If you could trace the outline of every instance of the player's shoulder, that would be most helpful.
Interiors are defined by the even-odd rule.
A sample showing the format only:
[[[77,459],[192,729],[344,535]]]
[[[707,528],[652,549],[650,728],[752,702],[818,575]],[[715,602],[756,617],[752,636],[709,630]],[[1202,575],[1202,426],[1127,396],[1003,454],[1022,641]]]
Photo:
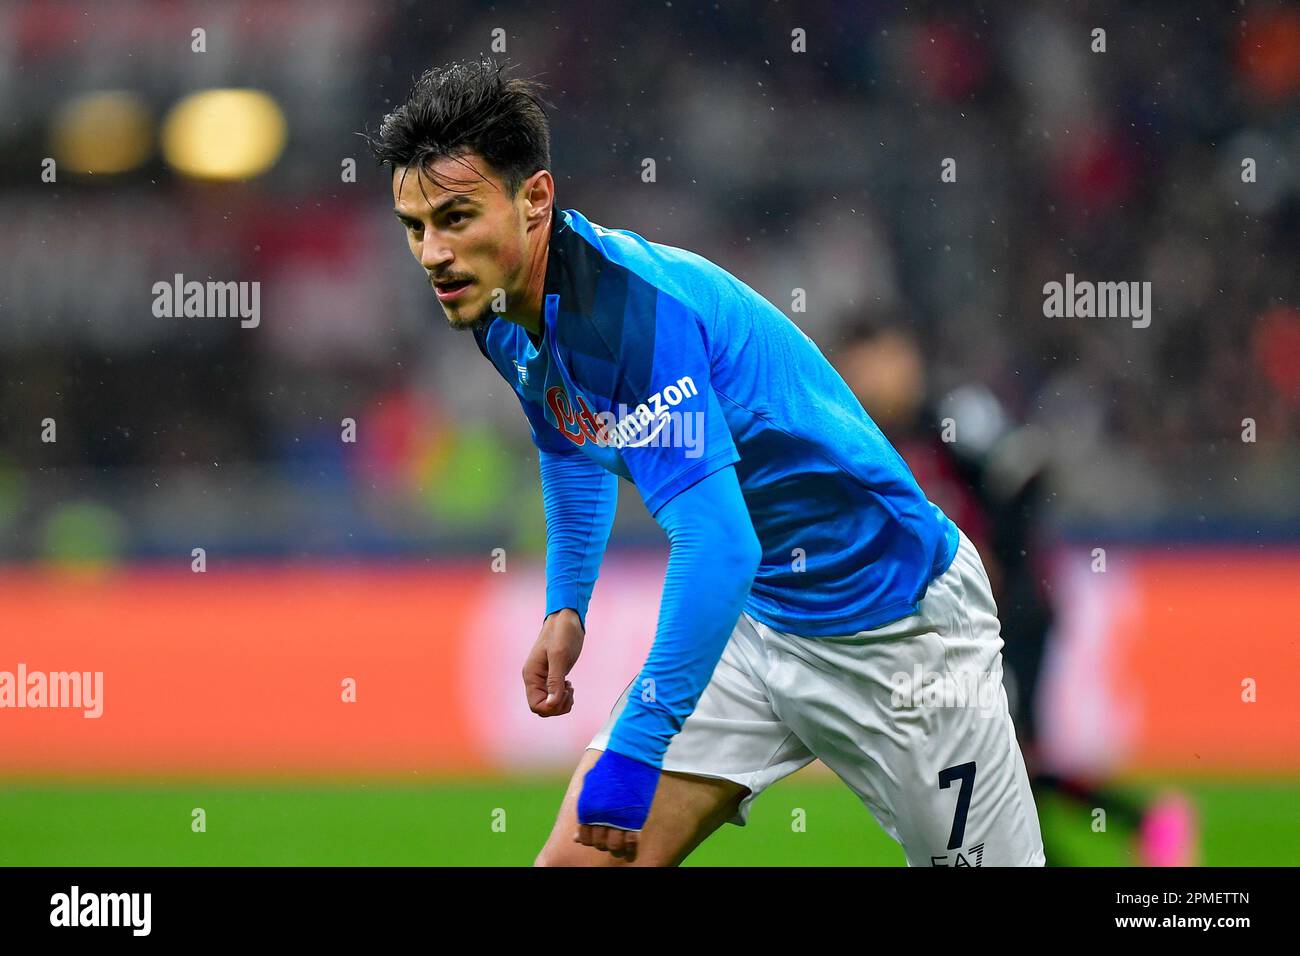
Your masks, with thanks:
[[[627,270],[649,284],[677,295],[703,287],[727,286],[739,281],[720,266],[695,252],[668,244],[650,240],[629,229],[607,227],[589,220],[580,211],[569,209],[564,213],[573,232],[598,250],[600,255],[616,266]]]
[[[610,328],[612,324],[624,325],[629,318],[655,318],[682,321],[693,319],[709,324],[724,306],[752,292],[741,281],[705,257],[685,249],[649,240],[632,230],[607,227],[594,222],[575,209],[563,210],[560,235],[565,237],[570,258],[590,260],[585,268],[574,270],[574,274],[600,275],[600,282],[592,282],[589,297],[591,307],[580,310],[598,333],[621,333],[627,330]],[[623,308],[610,308],[615,298]]]

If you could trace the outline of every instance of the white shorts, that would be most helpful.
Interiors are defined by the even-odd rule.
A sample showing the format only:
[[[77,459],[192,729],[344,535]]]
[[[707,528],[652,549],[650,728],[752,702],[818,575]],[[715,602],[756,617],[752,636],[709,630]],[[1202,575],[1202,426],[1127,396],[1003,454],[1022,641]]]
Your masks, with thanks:
[[[777,631],[743,613],[698,705],[665,753],[664,770],[731,780],[749,789],[731,823],[744,826],[752,802],[765,788],[819,758],[850,786],[915,866],[976,866],[1045,865],[1037,812],[1003,688],[1000,628],[989,581],[974,545],[963,533],[952,566],[930,584],[917,613],[882,627],[842,637],[807,638]],[[603,750],[633,687],[629,685],[588,747]]]

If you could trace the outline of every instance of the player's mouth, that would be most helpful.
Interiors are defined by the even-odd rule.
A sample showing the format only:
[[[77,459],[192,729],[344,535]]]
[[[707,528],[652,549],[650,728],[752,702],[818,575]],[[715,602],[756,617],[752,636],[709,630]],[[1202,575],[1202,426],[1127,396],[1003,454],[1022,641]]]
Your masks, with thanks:
[[[443,282],[433,282],[435,293],[440,302],[447,302],[457,299],[474,283],[472,279],[460,279]]]

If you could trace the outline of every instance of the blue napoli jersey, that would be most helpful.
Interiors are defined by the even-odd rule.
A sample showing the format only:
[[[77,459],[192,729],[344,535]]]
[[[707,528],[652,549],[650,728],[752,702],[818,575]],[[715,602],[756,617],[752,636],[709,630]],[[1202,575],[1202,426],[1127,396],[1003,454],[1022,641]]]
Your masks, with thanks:
[[[543,296],[543,329],[538,342],[517,324],[496,317],[474,332],[481,350],[517,394],[539,450],[584,455],[635,485],[652,514],[672,497],[721,468],[733,465],[763,554],[745,609],[755,618],[779,630],[809,636],[841,635],[882,625],[914,612],[930,581],[950,565],[959,543],[957,527],[922,492],[908,468],[813,341],[768,301],[726,271],[696,254],[596,225],[572,208],[553,217]]]

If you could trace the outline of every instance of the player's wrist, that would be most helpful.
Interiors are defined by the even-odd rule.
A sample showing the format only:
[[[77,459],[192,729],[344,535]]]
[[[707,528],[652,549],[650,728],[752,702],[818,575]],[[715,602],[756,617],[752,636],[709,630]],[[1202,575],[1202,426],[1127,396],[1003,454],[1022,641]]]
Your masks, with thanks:
[[[624,830],[642,830],[648,816],[660,777],[660,769],[607,748],[588,773],[579,796],[577,811],[579,824],[602,825]]]
[[[574,623],[581,629],[585,631],[584,623],[581,616],[575,608],[569,607],[564,607],[553,610],[544,617],[544,625],[550,623],[554,620],[557,623]]]

